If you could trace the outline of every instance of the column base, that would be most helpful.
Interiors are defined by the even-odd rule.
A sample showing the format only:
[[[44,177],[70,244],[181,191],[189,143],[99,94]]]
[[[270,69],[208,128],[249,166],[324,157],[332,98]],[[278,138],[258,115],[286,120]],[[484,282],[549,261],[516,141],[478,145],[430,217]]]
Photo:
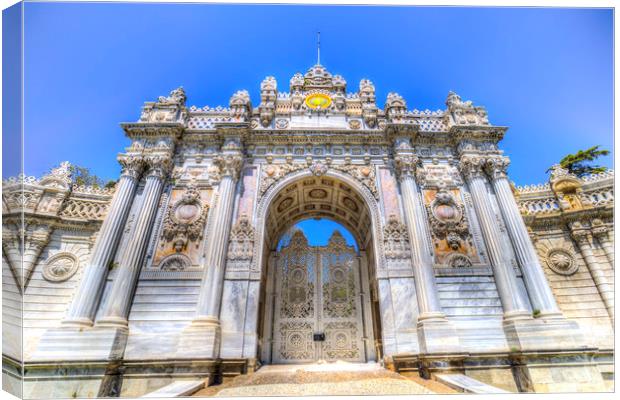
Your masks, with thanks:
[[[177,351],[177,359],[215,359],[219,358],[219,354],[221,338],[221,328],[217,319],[209,318],[201,318],[193,321],[181,334]]]
[[[95,326],[98,327],[122,328],[126,328],[128,327],[128,323],[127,319],[120,317],[111,316],[109,317],[105,317],[101,319],[97,320]]]
[[[65,319],[61,321],[61,325],[64,327],[83,328],[89,328],[93,326],[93,322],[94,321],[89,318],[83,317],[85,318],[79,318]]]
[[[42,336],[31,358],[34,361],[93,361],[116,360],[122,359],[125,349],[129,332],[127,328],[97,327],[85,328],[63,327],[48,330]]]
[[[425,354],[451,354],[460,352],[461,348],[458,334],[452,323],[444,317],[435,316],[432,318],[418,320],[417,327],[420,353]]]
[[[503,327],[508,343],[511,352],[520,351],[543,351],[574,350],[585,349],[589,347],[586,343],[585,339],[577,323],[563,318],[553,318],[549,319],[545,318],[532,318],[528,319],[520,319],[504,320]]]

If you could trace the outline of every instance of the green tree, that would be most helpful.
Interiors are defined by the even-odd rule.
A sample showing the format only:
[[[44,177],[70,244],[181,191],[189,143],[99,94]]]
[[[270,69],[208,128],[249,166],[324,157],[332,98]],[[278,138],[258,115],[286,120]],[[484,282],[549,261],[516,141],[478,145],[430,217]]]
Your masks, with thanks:
[[[101,178],[94,174],[92,174],[88,168],[83,167],[75,165],[70,166],[71,177],[74,184],[80,186],[89,186],[100,187],[104,186],[104,182]]]
[[[610,152],[604,149],[600,150],[598,145],[585,150],[580,150],[573,154],[569,154],[560,160],[560,164],[562,168],[566,169],[571,173],[579,177],[591,174],[595,174],[603,172],[607,170],[606,166],[594,165],[591,162],[600,157],[608,155]],[[550,167],[547,172],[551,171]]]

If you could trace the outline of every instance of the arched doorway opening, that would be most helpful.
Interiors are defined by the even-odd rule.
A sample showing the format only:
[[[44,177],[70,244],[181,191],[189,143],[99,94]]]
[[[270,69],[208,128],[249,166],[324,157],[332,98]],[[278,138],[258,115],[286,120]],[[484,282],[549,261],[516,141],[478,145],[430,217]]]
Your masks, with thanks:
[[[376,251],[378,238],[374,237],[377,216],[372,214],[367,199],[353,184],[334,176],[303,176],[281,185],[267,206],[264,221],[262,252],[262,272],[258,330],[259,356],[262,363],[295,363],[343,360],[353,362],[375,361],[381,357],[381,329],[376,280]],[[328,232],[327,243],[315,244],[310,236],[318,232],[294,229],[297,224],[308,219],[336,222],[342,228]],[[351,237],[348,244],[342,233]]]

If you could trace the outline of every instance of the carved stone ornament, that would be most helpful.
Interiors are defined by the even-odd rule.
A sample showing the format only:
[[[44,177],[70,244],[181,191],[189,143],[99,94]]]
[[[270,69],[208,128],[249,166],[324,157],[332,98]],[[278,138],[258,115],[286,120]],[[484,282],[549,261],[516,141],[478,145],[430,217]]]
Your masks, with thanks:
[[[398,176],[402,177],[407,176],[414,176],[415,172],[420,163],[420,160],[418,156],[414,154],[399,154],[394,157],[396,171]]]
[[[324,175],[327,171],[328,170],[328,166],[324,164],[316,162],[316,163],[311,164],[309,168],[313,175],[316,176],[320,176]]]
[[[156,177],[160,179],[164,179],[171,171],[172,165],[172,161],[170,156],[166,155],[150,155],[144,158],[148,169],[147,171],[147,175]]]
[[[437,193],[432,202],[426,206],[432,233],[439,239],[446,239],[450,247],[454,250],[460,249],[463,238],[468,236],[469,232],[463,205],[457,202],[452,193],[444,189],[440,189]]]
[[[190,267],[191,263],[190,259],[186,256],[182,254],[172,254],[161,261],[159,265],[159,269],[163,271],[182,271],[189,267]]]
[[[562,275],[571,275],[577,272],[579,266],[575,259],[573,254],[565,249],[561,248],[556,248],[549,250],[545,258],[545,261],[549,268],[556,273]]]
[[[469,179],[484,177],[484,168],[486,163],[486,159],[482,156],[469,154],[461,155],[459,166],[462,174],[466,179],[471,180]]]
[[[43,277],[48,281],[56,283],[66,281],[74,275],[78,269],[79,264],[77,258],[73,253],[63,252],[54,255],[45,262],[42,273]]]
[[[448,257],[446,262],[448,266],[452,267],[453,268],[467,268],[472,267],[472,263],[470,259],[465,255],[458,253],[454,253],[449,256]]]
[[[172,242],[175,251],[180,252],[186,248],[188,241],[194,241],[198,240],[202,237],[203,229],[207,214],[208,207],[202,204],[200,193],[197,188],[193,186],[188,186],[181,199],[170,207],[165,217],[162,235],[167,241]]]
[[[410,249],[407,228],[395,215],[390,215],[387,223],[384,229],[384,252],[387,259],[406,259],[410,258]]]
[[[161,96],[157,99],[159,104],[168,104],[185,105],[186,99],[187,98],[183,87],[178,87],[180,88],[175,89],[170,92],[169,96],[165,97],[166,96]]]
[[[142,157],[133,155],[125,154],[119,154],[117,159],[122,168],[121,175],[129,176],[137,179],[143,171],[145,165],[144,161]]]
[[[248,263],[252,260],[254,240],[254,229],[249,219],[246,215],[242,215],[231,230],[227,258],[231,261],[247,261]]]
[[[222,177],[227,176],[231,176],[235,181],[238,177],[243,163],[243,158],[241,155],[233,154],[229,154],[227,155],[218,155],[214,157],[213,162],[219,169],[219,175]]]
[[[486,171],[490,178],[494,179],[505,178],[507,173],[507,169],[510,163],[509,158],[504,156],[493,156],[486,159],[486,162],[484,167]]]

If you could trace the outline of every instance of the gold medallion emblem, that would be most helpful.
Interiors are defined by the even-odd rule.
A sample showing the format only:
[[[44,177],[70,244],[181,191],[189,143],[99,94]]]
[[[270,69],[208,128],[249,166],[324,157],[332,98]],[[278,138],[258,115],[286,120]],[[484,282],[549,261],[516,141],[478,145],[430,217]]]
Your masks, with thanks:
[[[331,98],[327,95],[322,93],[314,93],[306,97],[305,102],[308,107],[312,109],[325,109],[330,106],[332,102]]]

